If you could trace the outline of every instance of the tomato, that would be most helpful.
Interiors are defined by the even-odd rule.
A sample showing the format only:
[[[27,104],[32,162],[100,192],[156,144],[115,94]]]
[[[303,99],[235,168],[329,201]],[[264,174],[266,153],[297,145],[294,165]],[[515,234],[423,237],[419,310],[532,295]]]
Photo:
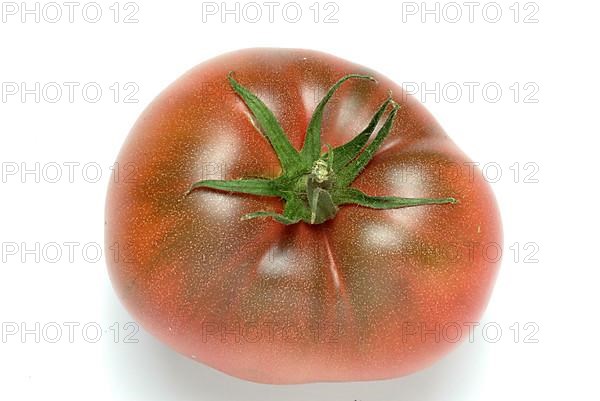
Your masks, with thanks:
[[[479,319],[488,301],[499,265],[502,237],[499,213],[489,185],[423,106],[386,77],[348,61],[315,51],[288,49],[249,49],[226,54],[196,66],[171,85],[148,106],[133,128],[117,159],[118,165],[129,170],[127,177],[110,183],[106,213],[106,246],[116,250],[108,260],[110,278],[124,305],[144,328],[179,352],[235,377],[266,383],[373,380],[397,377],[422,369],[440,358],[468,334],[467,325]]]

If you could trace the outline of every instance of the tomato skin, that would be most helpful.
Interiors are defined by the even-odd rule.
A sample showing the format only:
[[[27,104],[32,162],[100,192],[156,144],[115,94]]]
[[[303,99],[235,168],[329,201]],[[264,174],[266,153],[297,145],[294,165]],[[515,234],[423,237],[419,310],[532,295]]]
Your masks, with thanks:
[[[249,49],[222,55],[192,69],[161,93],[139,117],[118,157],[118,166],[133,166],[133,174],[109,185],[106,213],[106,246],[120,251],[108,259],[110,278],[124,305],[144,328],[181,353],[231,375],[258,382],[283,384],[319,381],[349,381],[384,379],[409,374],[433,363],[468,335],[468,323],[478,321],[487,303],[500,262],[493,251],[503,248],[500,217],[491,189],[425,108],[390,80],[363,67],[320,52],[291,49]],[[293,145],[300,150],[313,109],[332,84],[344,74],[359,73],[374,75],[378,83],[354,81],[341,88],[325,111],[321,143],[339,146],[362,130],[390,90],[401,107],[394,126],[382,149],[352,185],[371,195],[411,197],[457,197],[459,204],[384,210],[344,205],[333,219],[319,226],[300,223],[288,227],[269,219],[239,220],[242,215],[259,210],[282,211],[281,199],[203,190],[184,196],[191,183],[204,179],[232,179],[252,176],[277,177],[281,170],[273,149],[255,127],[243,102],[226,83],[230,71],[270,107]],[[453,329],[461,326],[463,336],[455,340]]]

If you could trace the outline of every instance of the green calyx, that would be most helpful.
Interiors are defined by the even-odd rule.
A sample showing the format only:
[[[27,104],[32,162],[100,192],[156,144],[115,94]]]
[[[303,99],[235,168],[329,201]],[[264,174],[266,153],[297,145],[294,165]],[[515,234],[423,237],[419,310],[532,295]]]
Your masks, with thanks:
[[[187,193],[202,188],[261,196],[280,197],[285,203],[283,214],[272,211],[258,211],[243,216],[242,220],[257,218],[271,218],[283,224],[294,224],[302,221],[309,224],[320,224],[334,217],[339,210],[339,206],[352,204],[375,209],[391,209],[424,205],[447,204],[457,203],[456,198],[404,198],[389,196],[370,196],[350,186],[374,156],[391,130],[397,113],[400,106],[389,96],[380,106],[365,129],[346,144],[333,148],[327,145],[327,151],[322,152],[321,129],[324,110],[329,100],[343,83],[351,79],[361,79],[376,81],[373,77],[356,74],[346,75],[335,83],[317,106],[309,123],[302,150],[298,151],[293,147],[273,114],[260,99],[236,81],[231,72],[227,77],[231,86],[244,102],[252,114],[262,133],[271,144],[281,164],[282,172],[278,178],[246,178],[231,180],[205,180],[194,183]],[[391,108],[383,124],[371,142],[367,143],[386,111]]]

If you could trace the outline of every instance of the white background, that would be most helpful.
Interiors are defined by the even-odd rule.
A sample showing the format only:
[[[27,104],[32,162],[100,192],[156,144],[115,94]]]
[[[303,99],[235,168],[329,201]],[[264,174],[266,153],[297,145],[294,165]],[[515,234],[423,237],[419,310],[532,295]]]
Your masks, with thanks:
[[[0,189],[0,240],[3,250],[0,268],[0,389],[5,400],[363,400],[414,400],[599,399],[596,385],[599,323],[597,318],[599,267],[595,256],[598,220],[597,175],[599,94],[598,29],[598,1],[521,1],[516,23],[514,1],[498,1],[503,16],[494,24],[496,6],[476,6],[470,23],[468,7],[459,2],[463,18],[453,24],[457,7],[439,5],[439,23],[433,13],[421,22],[421,3],[411,4],[389,1],[318,3],[319,16],[312,1],[298,1],[303,16],[294,24],[295,8],[282,15],[284,0],[275,9],[272,23],[265,5],[261,21],[253,23],[257,9],[240,6],[239,23],[232,14],[222,23],[220,1],[216,15],[203,14],[203,3],[176,1],[119,3],[116,23],[113,1],[99,2],[103,14],[97,23],[85,21],[81,1],[69,23],[68,7],[59,2],[62,19],[52,24],[57,8],[39,3],[39,23],[34,14],[23,16],[23,4],[4,2],[0,25],[0,80],[3,86],[0,107],[0,158],[3,174]],[[415,83],[434,90],[440,84],[439,100],[432,93],[421,99],[458,145],[487,170],[501,209],[505,233],[504,261],[491,302],[480,323],[502,328],[502,336],[494,343],[479,329],[472,343],[467,342],[431,368],[407,377],[382,382],[267,386],[231,378],[172,352],[141,329],[135,333],[109,282],[103,257],[96,261],[95,251],[103,242],[103,219],[105,195],[115,157],[135,119],[156,94],[192,66],[226,51],[255,46],[298,47],[325,51],[367,66],[409,86]],[[21,82],[29,89],[46,85],[47,93],[21,95]],[[65,82],[77,82],[72,103]],[[479,84],[470,100],[465,81]],[[68,242],[77,242],[73,259],[69,261]],[[138,22],[124,23],[123,19],[134,10]],[[54,104],[56,84],[63,88],[62,97]],[[99,101],[92,102],[96,86],[103,90]],[[336,22],[325,23],[325,16],[335,11]],[[63,257],[53,264],[57,242]],[[462,97],[456,102],[456,85],[463,87]],[[39,173],[22,174],[24,168],[35,170],[39,162]],[[502,95],[496,103],[494,87],[502,88]],[[101,327],[101,338],[93,343],[96,328]],[[95,18],[94,8],[87,8],[87,19]],[[57,325],[63,336],[54,344]],[[485,95],[481,88],[488,83],[493,88]],[[68,324],[76,324],[70,342]],[[98,165],[103,176],[94,183]],[[88,83],[89,91],[86,99],[81,89]],[[26,253],[39,243],[39,252]],[[58,166],[62,177],[54,184]]]

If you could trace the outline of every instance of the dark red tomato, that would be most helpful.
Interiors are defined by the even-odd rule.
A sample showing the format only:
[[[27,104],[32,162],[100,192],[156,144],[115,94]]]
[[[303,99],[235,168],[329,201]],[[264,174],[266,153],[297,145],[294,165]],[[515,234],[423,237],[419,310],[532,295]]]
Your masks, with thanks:
[[[226,54],[197,66],[165,90],[144,112],[132,130],[117,160],[121,167],[133,173],[109,186],[106,214],[106,246],[118,251],[108,260],[111,279],[126,308],[150,332],[181,353],[231,375],[258,382],[289,383],[385,379],[405,375],[432,364],[468,334],[468,324],[479,319],[487,303],[499,265],[502,235],[498,209],[489,186],[428,112],[392,81],[366,68],[323,53],[291,49],[252,49]],[[348,77],[336,87],[332,85],[349,74],[365,75]],[[328,103],[320,102],[326,94],[332,95]]]

